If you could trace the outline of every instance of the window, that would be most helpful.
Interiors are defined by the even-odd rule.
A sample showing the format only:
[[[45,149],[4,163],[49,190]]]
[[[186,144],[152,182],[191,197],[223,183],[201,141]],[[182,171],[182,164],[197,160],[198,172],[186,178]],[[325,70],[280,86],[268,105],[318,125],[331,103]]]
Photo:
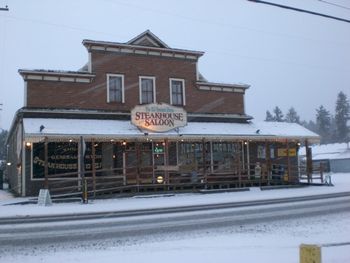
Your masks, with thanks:
[[[184,80],[182,79],[170,79],[170,104],[174,105],[178,105],[182,106],[185,105],[185,89]]]
[[[139,77],[139,81],[140,97],[140,104],[145,104],[152,103],[156,102],[155,89],[155,77]]]
[[[124,97],[124,75],[114,74],[107,74],[107,102],[119,102],[123,103],[125,102]]]

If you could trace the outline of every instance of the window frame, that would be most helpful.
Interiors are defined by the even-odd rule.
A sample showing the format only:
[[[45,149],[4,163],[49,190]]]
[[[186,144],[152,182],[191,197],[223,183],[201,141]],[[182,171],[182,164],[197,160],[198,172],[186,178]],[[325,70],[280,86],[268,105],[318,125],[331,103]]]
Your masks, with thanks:
[[[186,105],[185,86],[185,81],[184,79],[176,78],[169,78],[169,84],[170,100],[170,104],[175,106],[184,106]],[[172,82],[174,81],[178,81],[182,82],[182,103],[181,105],[179,104],[173,104],[172,87]]]
[[[107,82],[107,103],[121,103],[125,103],[124,79],[124,74],[120,74],[108,73],[106,74]],[[110,82],[110,77],[119,77],[121,78],[122,86],[121,95],[122,99],[121,102],[119,101],[111,101],[110,96],[110,86],[109,88]]]
[[[153,83],[153,102],[150,103],[156,103],[156,80],[155,82],[156,78],[153,76],[139,76],[139,103],[142,104],[149,104],[149,102],[145,103],[142,102],[142,79],[151,79]]]

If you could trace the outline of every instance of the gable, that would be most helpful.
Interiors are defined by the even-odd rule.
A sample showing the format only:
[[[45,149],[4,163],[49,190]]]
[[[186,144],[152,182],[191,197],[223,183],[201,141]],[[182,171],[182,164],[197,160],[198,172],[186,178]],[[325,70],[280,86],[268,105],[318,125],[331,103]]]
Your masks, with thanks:
[[[169,46],[162,41],[150,31],[148,30],[147,30],[129,41],[125,44],[133,45],[144,46],[162,48],[169,48]]]

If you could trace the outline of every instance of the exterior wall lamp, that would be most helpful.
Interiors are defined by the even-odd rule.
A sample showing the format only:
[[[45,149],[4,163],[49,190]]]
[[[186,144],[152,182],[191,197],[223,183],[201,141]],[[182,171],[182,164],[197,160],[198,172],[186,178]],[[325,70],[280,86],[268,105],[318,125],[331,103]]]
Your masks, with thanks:
[[[156,180],[157,180],[157,183],[161,184],[165,181],[164,180],[163,176],[158,176]]]

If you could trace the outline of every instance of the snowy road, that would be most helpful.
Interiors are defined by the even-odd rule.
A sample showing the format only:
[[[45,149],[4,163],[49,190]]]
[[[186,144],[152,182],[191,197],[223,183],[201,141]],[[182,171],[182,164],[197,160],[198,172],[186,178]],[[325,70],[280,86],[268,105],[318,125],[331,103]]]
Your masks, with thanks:
[[[238,227],[248,224],[255,224],[260,223],[267,224],[274,221],[297,219],[328,214],[332,214],[350,212],[350,196],[327,199],[261,206],[255,206],[190,212],[136,216],[132,217],[110,218],[90,220],[43,223],[17,224],[0,225],[0,253],[5,251],[9,252],[19,246],[29,247],[34,246],[48,246],[61,243],[77,242],[81,244],[94,242],[104,240],[108,240],[122,242],[131,238],[142,238],[151,235],[167,235],[170,233],[181,233],[211,229]]]
[[[53,263],[74,263],[78,262],[91,263],[100,262],[109,263],[122,262],[137,263],[141,262],[164,263],[192,262],[211,263],[215,262],[266,263],[282,262],[287,263],[299,262],[299,245],[303,243],[311,244],[350,243],[350,211],[347,198],[337,198],[338,201],[331,200],[311,201],[296,203],[272,204],[265,206],[238,207],[216,210],[179,213],[129,216],[99,219],[47,222],[42,221],[22,224],[0,224],[0,262]],[[101,200],[95,200],[86,206],[79,203],[57,204],[46,207],[35,205],[5,205],[24,199],[11,197],[0,191],[0,219],[8,218],[47,217],[65,214],[105,214],[109,211],[120,212],[128,210],[148,210],[179,207],[180,206],[196,206],[235,202],[251,202],[269,199],[309,196],[348,192],[350,188],[350,174],[331,174],[335,187],[325,187],[313,186],[295,189],[287,189],[264,191],[254,188],[247,192],[224,193],[207,195],[193,194],[180,194],[170,197],[144,198],[124,198]],[[322,262],[327,263],[350,262],[350,245],[322,248]]]

